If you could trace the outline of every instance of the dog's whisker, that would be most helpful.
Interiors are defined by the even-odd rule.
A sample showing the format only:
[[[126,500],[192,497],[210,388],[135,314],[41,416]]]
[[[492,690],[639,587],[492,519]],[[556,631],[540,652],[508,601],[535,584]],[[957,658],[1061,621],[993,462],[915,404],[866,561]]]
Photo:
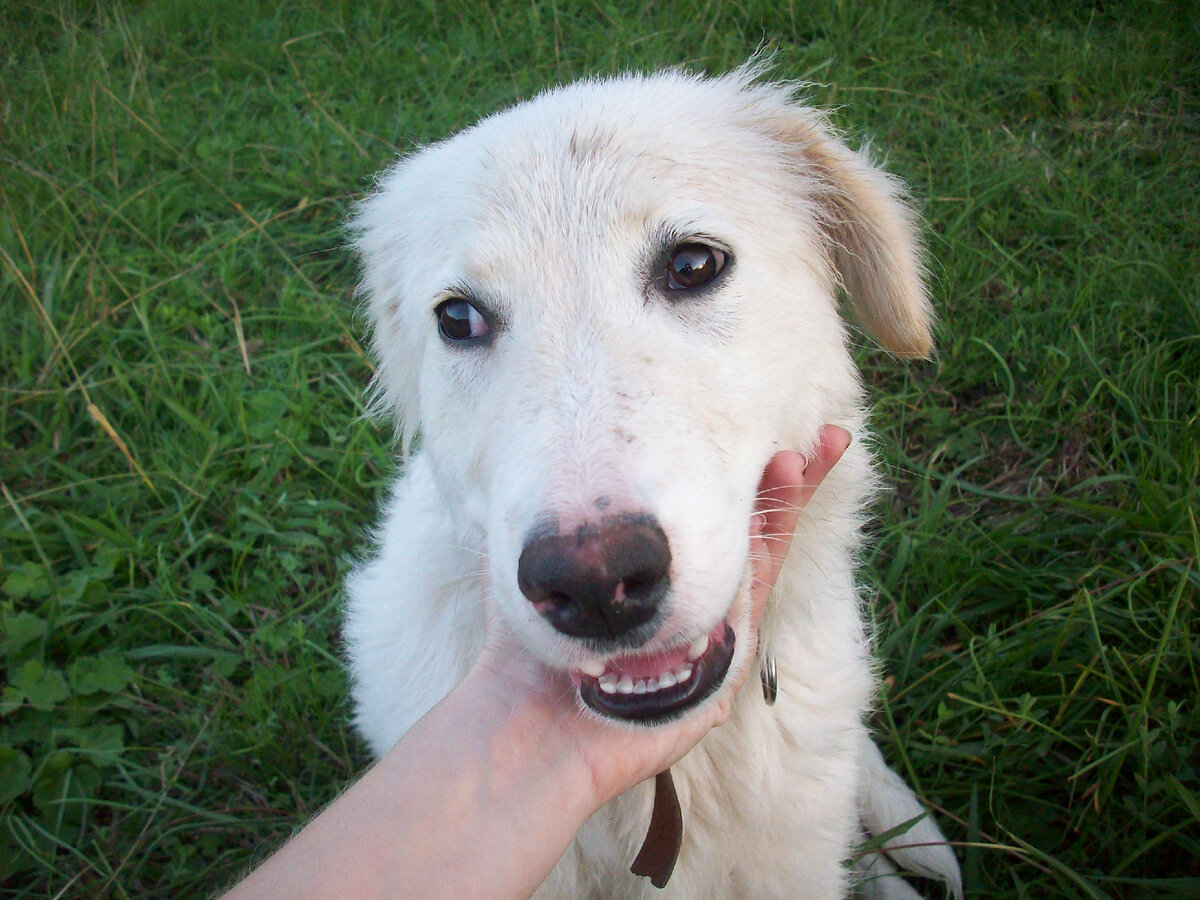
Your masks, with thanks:
[[[786,491],[809,488],[814,486],[812,482],[806,481],[792,482],[783,484],[773,485],[769,488],[756,491],[755,497],[758,498],[770,497],[782,491]]]
[[[771,545],[772,544],[781,545],[786,547],[794,540],[790,534],[786,535],[758,534],[755,538],[756,541],[761,541],[765,544]],[[762,554],[765,559],[770,554]]]
[[[761,507],[756,510],[756,515],[775,515],[785,513],[797,512],[804,507],[791,504],[780,504],[767,507]]]

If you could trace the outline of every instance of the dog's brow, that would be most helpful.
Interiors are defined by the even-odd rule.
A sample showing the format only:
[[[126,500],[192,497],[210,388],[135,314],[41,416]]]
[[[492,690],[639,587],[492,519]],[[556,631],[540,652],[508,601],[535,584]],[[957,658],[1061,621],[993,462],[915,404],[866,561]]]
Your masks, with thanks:
[[[697,223],[690,222],[686,224],[662,223],[648,231],[647,246],[650,258],[655,260],[660,255],[667,252],[684,243],[702,243],[715,247],[730,255],[734,255],[729,241],[717,236],[712,230]]]
[[[504,327],[508,320],[508,305],[498,293],[471,284],[464,279],[456,279],[433,297],[429,308],[435,309],[447,299],[459,298],[474,304],[496,327]]]

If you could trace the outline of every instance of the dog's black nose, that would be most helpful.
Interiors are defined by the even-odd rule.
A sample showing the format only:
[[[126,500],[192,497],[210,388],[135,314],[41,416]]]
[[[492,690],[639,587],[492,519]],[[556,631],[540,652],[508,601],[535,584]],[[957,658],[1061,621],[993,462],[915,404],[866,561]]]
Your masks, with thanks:
[[[583,526],[567,535],[540,529],[531,535],[522,552],[518,567],[518,587],[555,629],[570,637],[619,638],[652,620],[669,585],[670,551],[666,535],[655,520],[642,516],[622,516]]]

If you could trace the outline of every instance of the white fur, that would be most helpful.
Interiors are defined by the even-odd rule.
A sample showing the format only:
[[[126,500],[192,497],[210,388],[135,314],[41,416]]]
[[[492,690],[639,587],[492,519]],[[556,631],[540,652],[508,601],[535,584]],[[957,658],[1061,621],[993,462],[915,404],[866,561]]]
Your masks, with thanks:
[[[670,645],[710,631],[721,619],[744,623],[749,519],[760,474],[776,450],[812,450],[823,422],[847,428],[856,439],[805,510],[760,634],[779,668],[779,703],[765,706],[752,673],[728,720],[672,769],[686,822],[682,853],[673,877],[661,893],[628,871],[649,820],[650,788],[643,784],[593,816],[537,897],[836,898],[851,891],[850,855],[866,826],[877,831],[907,820],[917,800],[882,763],[862,724],[876,685],[853,569],[862,509],[874,486],[861,393],[836,297],[844,284],[859,318],[894,353],[923,356],[929,350],[929,317],[911,219],[891,179],[838,141],[819,114],[794,102],[789,88],[760,82],[750,68],[714,80],[675,72],[584,82],[551,91],[397,162],[361,207],[355,225],[378,366],[378,402],[403,422],[405,448],[420,438],[386,507],[377,554],[350,579],[346,629],[358,726],[376,753],[384,752],[464,675],[481,646],[484,577],[493,602],[534,657],[565,671],[597,658],[550,628],[516,587],[516,567],[526,534],[544,517],[581,525],[598,508],[654,515],[669,538],[672,562],[669,613],[651,645]],[[718,288],[700,298],[669,302],[649,281],[655,251],[667,234],[718,242],[733,258]],[[487,349],[450,347],[438,336],[433,309],[462,290],[486,301],[503,321]],[[909,849],[900,862],[959,888],[954,856]],[[740,642],[733,666],[757,666]],[[920,834],[941,837],[928,820]]]

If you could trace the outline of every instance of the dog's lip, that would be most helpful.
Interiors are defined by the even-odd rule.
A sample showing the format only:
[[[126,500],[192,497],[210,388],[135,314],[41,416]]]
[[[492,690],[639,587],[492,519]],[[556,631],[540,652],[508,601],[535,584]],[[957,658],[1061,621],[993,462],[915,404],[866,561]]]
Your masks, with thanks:
[[[579,671],[573,673],[581,701],[591,710],[606,717],[649,725],[662,723],[678,717],[697,705],[720,688],[731,665],[734,653],[735,637],[732,627],[722,620],[707,637],[707,647],[697,658],[689,659],[689,644],[651,653],[625,655],[608,660],[603,675],[595,677]],[[682,669],[688,669],[687,677],[669,686],[639,693],[612,690],[613,684],[627,679],[632,683],[671,676]],[[609,691],[601,686],[601,679],[608,680]]]
[[[721,640],[726,624],[722,620],[702,640],[687,644],[678,644],[646,652],[624,654],[612,657],[602,663],[602,671],[589,667],[580,669],[577,674],[584,678],[591,677],[598,680],[602,677],[611,675],[620,678],[627,675],[634,679],[645,679],[657,677],[676,670],[683,664],[694,661],[708,651],[712,644]]]

